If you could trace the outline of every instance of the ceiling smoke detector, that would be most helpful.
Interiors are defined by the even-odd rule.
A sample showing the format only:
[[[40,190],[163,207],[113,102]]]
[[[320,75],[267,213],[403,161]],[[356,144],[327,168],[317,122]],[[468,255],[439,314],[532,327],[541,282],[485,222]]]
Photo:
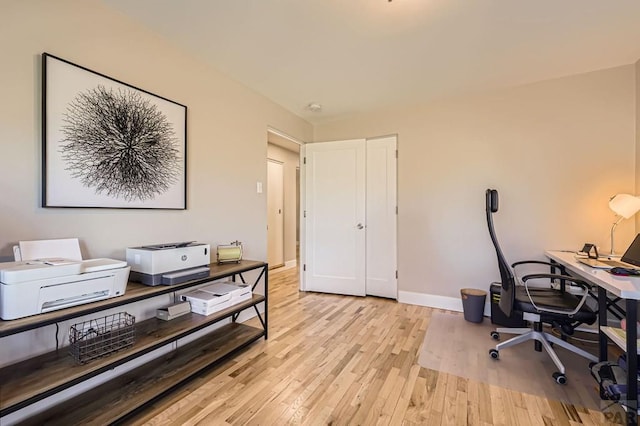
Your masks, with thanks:
[[[318,103],[312,102],[307,105],[306,109],[312,112],[317,113],[321,112],[322,110],[322,105]]]

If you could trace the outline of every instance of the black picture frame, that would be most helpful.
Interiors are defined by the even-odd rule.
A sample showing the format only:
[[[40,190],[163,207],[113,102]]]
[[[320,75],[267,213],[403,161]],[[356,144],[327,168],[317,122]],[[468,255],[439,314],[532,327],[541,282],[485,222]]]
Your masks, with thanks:
[[[42,207],[153,209],[183,210],[187,208],[187,106],[178,103],[45,52],[42,59]]]

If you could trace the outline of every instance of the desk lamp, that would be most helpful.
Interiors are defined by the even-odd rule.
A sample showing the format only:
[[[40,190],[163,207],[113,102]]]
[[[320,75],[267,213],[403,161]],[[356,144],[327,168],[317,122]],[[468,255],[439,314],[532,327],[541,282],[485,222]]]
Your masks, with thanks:
[[[624,219],[628,219],[640,211],[640,198],[627,194],[617,194],[612,197],[609,202],[609,208],[618,216],[611,229],[611,248],[609,257],[620,257],[614,253],[614,232],[618,224]]]

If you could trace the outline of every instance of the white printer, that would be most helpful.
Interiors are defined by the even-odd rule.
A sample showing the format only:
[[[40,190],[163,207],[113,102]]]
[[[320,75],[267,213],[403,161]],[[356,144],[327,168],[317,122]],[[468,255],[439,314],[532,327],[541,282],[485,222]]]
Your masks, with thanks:
[[[170,285],[196,279],[208,277],[210,272],[210,245],[190,241],[186,242],[169,243],[127,248],[126,253],[126,259],[131,268],[131,281],[136,281],[148,285]]]
[[[103,258],[82,260],[78,240],[73,239],[30,241],[20,242],[20,246],[13,249],[17,261],[0,263],[0,319],[10,320],[123,295],[126,289],[130,269],[124,261]],[[53,257],[53,253],[59,253],[62,257]],[[34,257],[42,253],[43,257]]]

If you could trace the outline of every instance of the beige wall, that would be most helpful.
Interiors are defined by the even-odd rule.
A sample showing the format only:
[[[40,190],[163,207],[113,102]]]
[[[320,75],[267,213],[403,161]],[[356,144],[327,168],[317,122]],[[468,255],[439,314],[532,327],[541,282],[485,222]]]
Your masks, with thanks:
[[[543,259],[544,249],[578,249],[584,241],[594,242],[605,250],[609,248],[609,230],[614,218],[607,205],[608,198],[618,192],[635,192],[635,69],[632,65],[553,80],[479,96],[432,104],[424,107],[361,116],[315,126],[315,141],[368,137],[397,133],[399,150],[398,177],[399,216],[398,221],[399,299],[430,303],[419,294],[458,297],[462,287],[488,288],[499,276],[486,225],[483,194],[488,186],[499,190],[502,204],[494,221],[502,247],[510,261],[526,258]],[[634,222],[625,220],[617,230],[617,250],[624,250],[634,235]]]
[[[238,239],[243,242],[247,258],[266,259],[266,194],[257,194],[256,182],[266,182],[266,148],[265,135],[269,125],[302,140],[310,140],[312,133],[312,126],[269,100],[232,80],[96,0],[3,1],[0,17],[0,49],[2,53],[0,119],[0,142],[2,149],[0,164],[0,256],[11,256],[11,245],[20,240],[73,237],[80,237],[85,257],[110,257],[124,259],[126,246],[185,240],[197,240],[215,245]],[[39,208],[41,181],[40,94],[40,54],[47,52],[188,106],[188,210],[182,211],[111,210]]]
[[[296,233],[297,223],[297,201],[296,172],[299,165],[299,153],[294,152],[272,144],[268,144],[267,154],[268,158],[283,163],[284,183],[284,260],[287,265],[293,265],[296,260],[296,255],[297,237]]]

